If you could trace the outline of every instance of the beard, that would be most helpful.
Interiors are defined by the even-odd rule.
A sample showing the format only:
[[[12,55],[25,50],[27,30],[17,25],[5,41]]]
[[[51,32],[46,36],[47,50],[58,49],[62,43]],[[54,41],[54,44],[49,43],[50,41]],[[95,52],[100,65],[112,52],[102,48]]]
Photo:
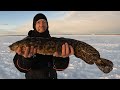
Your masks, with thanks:
[[[43,26],[42,29],[40,26],[37,30],[37,31],[42,33],[43,32],[46,30]]]

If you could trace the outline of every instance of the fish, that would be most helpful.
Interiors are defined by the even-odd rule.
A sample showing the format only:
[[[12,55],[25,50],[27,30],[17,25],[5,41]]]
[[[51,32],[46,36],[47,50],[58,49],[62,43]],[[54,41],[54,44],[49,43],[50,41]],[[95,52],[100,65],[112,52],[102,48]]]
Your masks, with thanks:
[[[73,47],[74,51],[74,55],[75,57],[80,59],[84,61],[86,63],[90,65],[96,64],[96,65],[102,72],[108,74],[106,73],[110,73],[113,69],[113,63],[112,61],[101,57],[101,56],[98,50],[91,45],[85,42],[75,39],[70,38],[58,37],[42,38],[44,37],[26,37],[26,38],[19,40],[13,43],[8,46],[10,50],[14,52],[16,51],[18,47],[24,48],[28,46],[33,46],[37,48],[37,53],[39,54],[48,55],[52,55],[57,51],[60,56],[62,52],[62,45],[66,43],[66,42]]]

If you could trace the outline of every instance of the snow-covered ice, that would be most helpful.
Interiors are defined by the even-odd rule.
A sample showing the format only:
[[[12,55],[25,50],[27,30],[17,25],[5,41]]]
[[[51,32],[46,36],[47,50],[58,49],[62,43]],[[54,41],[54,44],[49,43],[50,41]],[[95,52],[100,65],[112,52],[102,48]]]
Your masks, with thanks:
[[[52,35],[50,36],[61,37],[71,38],[86,42],[87,43],[91,45],[97,49],[100,53],[101,57],[111,60],[113,62],[114,66],[113,70],[110,73],[106,74],[105,74],[99,70],[95,64],[93,65],[89,65],[82,60],[78,58],[77,58],[73,55],[70,56],[70,61],[69,65],[67,69],[63,71],[57,71],[58,73],[58,79],[120,79],[120,44],[120,36],[118,35]],[[0,36],[0,79],[24,79],[24,73],[19,72],[15,67],[13,63],[13,58],[15,54],[10,52],[8,46],[12,43],[25,37],[26,36]]]

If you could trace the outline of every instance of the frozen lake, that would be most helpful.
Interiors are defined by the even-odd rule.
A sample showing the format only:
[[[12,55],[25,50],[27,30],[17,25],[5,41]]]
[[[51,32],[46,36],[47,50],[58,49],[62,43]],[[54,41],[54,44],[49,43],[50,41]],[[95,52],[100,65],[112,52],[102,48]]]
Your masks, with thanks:
[[[100,53],[101,57],[111,60],[113,62],[114,66],[113,70],[110,73],[106,74],[105,74],[99,70],[95,64],[93,65],[89,65],[80,59],[75,57],[74,55],[70,56],[70,61],[69,65],[67,69],[63,71],[59,71],[58,74],[58,78],[61,79],[120,79],[120,44],[120,36],[118,35],[50,35],[52,36],[59,37],[63,37],[75,39],[86,42],[87,43],[91,45],[97,49]],[[14,42],[18,40],[22,39],[26,36],[0,36],[0,79],[24,79],[24,73],[19,72],[15,67],[13,63],[13,58],[15,54],[16,53],[10,53],[8,46]]]

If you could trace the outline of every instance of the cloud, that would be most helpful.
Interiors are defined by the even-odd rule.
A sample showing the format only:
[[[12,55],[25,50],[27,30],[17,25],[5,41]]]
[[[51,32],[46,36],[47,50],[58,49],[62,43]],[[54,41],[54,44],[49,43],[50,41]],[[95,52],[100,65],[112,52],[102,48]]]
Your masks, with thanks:
[[[0,24],[1,25],[9,25],[7,24]]]
[[[16,27],[15,25],[5,24],[0,24],[0,32],[4,32],[11,31]]]
[[[33,29],[32,26],[32,21],[27,21],[29,22],[24,23],[20,26],[15,28],[15,33],[20,34],[25,34],[25,36],[28,32],[28,31]]]
[[[120,29],[120,16],[119,18],[120,12],[118,12],[112,11],[114,12],[108,11],[72,11],[70,12],[69,12],[65,15],[61,21],[60,20],[58,21],[51,21],[52,30],[56,32],[59,31],[69,33],[78,33],[82,34],[89,33],[110,33],[108,32],[113,33],[120,33],[120,31],[119,31],[115,29]],[[58,31],[55,31],[56,30]],[[116,31],[118,32],[115,32]]]

